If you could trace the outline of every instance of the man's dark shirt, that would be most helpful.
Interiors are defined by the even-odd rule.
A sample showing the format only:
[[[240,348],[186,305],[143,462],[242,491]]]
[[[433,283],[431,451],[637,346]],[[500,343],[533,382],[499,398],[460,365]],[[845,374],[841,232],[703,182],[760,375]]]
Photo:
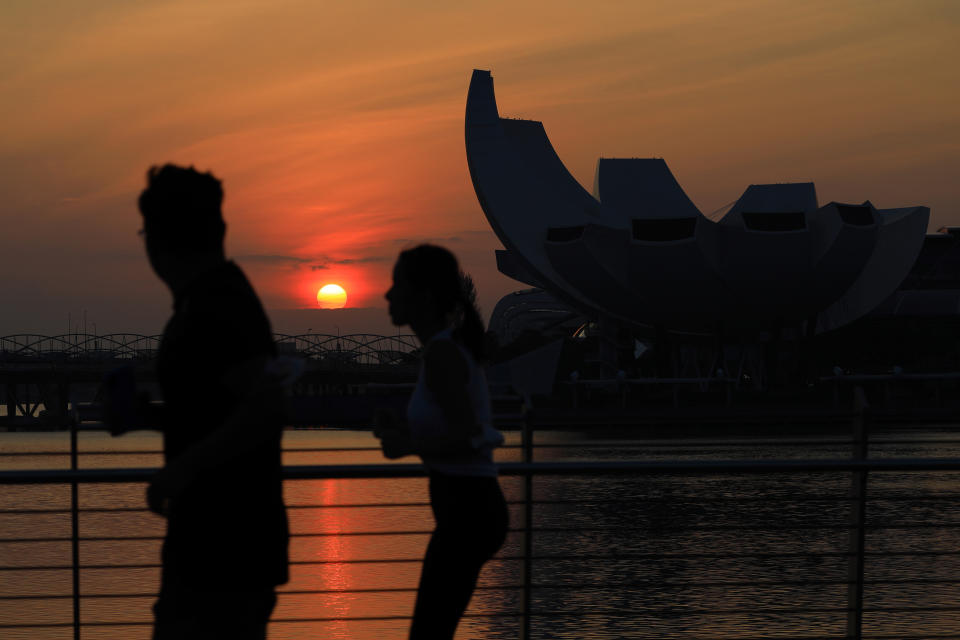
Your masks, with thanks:
[[[196,588],[235,590],[266,587],[287,582],[288,527],[282,495],[280,437],[280,406],[271,414],[276,417],[257,427],[271,431],[267,440],[253,450],[200,474],[186,490],[170,504],[167,532],[162,553],[165,583],[184,584]],[[158,356],[158,376],[166,407],[163,429],[165,458],[168,462],[221,426],[243,400],[224,383],[224,376],[243,362],[276,355],[270,326],[257,297],[241,270],[231,261],[200,276],[175,296],[173,315],[165,329]]]

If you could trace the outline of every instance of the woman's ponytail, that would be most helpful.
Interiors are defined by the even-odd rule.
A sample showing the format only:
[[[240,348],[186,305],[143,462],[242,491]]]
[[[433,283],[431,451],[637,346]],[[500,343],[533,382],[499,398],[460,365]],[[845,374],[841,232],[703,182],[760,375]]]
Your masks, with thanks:
[[[423,244],[401,252],[397,263],[410,283],[417,287],[430,291],[437,303],[439,311],[445,314],[452,313],[456,319],[453,333],[453,337],[469,350],[477,361],[485,360],[485,329],[476,304],[476,291],[472,278],[461,271],[455,256],[447,249],[435,245]]]
[[[460,278],[462,283],[462,294],[460,302],[461,310],[460,322],[454,332],[454,337],[467,348],[478,362],[482,362],[486,359],[485,338],[485,329],[475,302],[476,296],[476,291],[471,277],[461,272]]]

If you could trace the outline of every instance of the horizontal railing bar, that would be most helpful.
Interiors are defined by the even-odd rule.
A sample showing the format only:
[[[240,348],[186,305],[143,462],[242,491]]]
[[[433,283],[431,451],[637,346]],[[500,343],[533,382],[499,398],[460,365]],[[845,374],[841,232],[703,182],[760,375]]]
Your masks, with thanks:
[[[581,505],[604,504],[657,504],[682,505],[710,504],[720,502],[744,503],[815,502],[857,502],[859,498],[848,496],[750,496],[712,495],[707,497],[685,497],[681,498],[665,497],[650,498],[640,497],[629,499],[597,499],[591,498],[577,499],[537,500],[530,501],[535,505]],[[941,494],[943,495],[916,495],[872,496],[868,498],[868,503],[910,501],[951,501],[960,500],[960,495]],[[508,501],[508,504],[526,504],[519,501]],[[356,505],[359,506],[383,506],[380,504],[374,503],[369,505]],[[335,505],[308,505],[319,507]]]
[[[750,615],[754,613],[802,614],[807,613],[834,613],[847,612],[848,608],[818,608],[768,609],[746,613],[741,609],[712,610],[672,609],[650,609],[648,613],[668,613],[672,616],[707,615],[727,615],[731,614]],[[409,620],[410,616],[355,616],[272,619],[271,623],[365,622],[380,621],[394,621]],[[635,615],[635,612],[619,610],[586,610],[582,611],[532,611],[531,616],[557,618],[595,616],[599,615],[619,617]],[[147,626],[153,624],[152,621],[136,622],[122,622],[97,621],[83,623],[83,627],[104,627]],[[522,617],[522,613],[502,612],[504,613],[465,613],[462,618],[481,618],[485,619],[498,618]],[[0,628],[46,628],[72,626],[72,623],[41,623],[37,624],[0,624]],[[939,611],[948,609],[936,609]]]
[[[629,559],[644,560],[665,558],[666,559],[746,559],[750,558],[761,559],[805,559],[850,557],[857,554],[850,552],[838,552],[805,553],[801,552],[787,553],[757,552],[723,553],[719,552],[685,553],[611,554],[607,555],[538,555],[532,556],[532,560],[561,560],[566,559],[589,560],[612,560]],[[873,557],[928,556],[960,556],[960,551],[945,551],[877,552],[866,551],[865,555]],[[517,560],[523,557],[517,556]]]
[[[87,451],[79,450],[76,455],[82,456],[105,455],[163,455],[163,450],[133,450],[129,451],[121,450],[97,451]],[[54,451],[0,452],[0,457],[31,457],[54,456],[70,456],[71,452],[68,449],[63,451]]]
[[[53,622],[48,622],[44,623],[38,622],[36,623],[0,623],[0,629],[40,629],[63,628],[70,628],[74,627],[74,622],[63,622],[59,623]],[[108,625],[115,626],[145,626],[152,625],[154,622],[133,622],[120,625],[116,623],[105,623]],[[97,623],[83,622],[80,627],[93,626],[106,626],[102,623]]]
[[[647,448],[651,447],[668,448],[735,447],[768,446],[806,446],[811,447],[844,446],[852,445],[855,441],[849,438],[836,439],[761,439],[730,439],[698,440],[694,439],[637,441],[611,444],[577,443],[535,443],[534,448],[582,447],[589,448],[612,448],[616,446],[624,446],[628,448]],[[960,444],[960,438],[942,438],[892,439],[871,437],[868,442],[869,446],[940,444]]]
[[[381,621],[403,621],[412,619],[408,614],[401,616],[354,616],[332,617],[302,618],[287,618],[271,619],[270,623],[348,622]],[[153,621],[135,621],[125,622],[95,621],[82,623],[82,627],[140,627],[153,625]],[[36,623],[0,624],[0,629],[60,628],[73,626],[73,622],[64,622],[62,623]],[[461,618],[499,618],[522,617],[521,613],[464,613]]]
[[[327,589],[306,590],[293,590],[277,589],[277,596],[290,595],[356,594],[369,593],[413,593],[417,591],[417,587],[392,587],[388,588]],[[158,597],[156,591],[146,593],[109,593],[79,594],[81,599],[137,599]],[[39,594],[35,595],[22,595],[0,596],[0,601],[37,600],[53,600],[72,599],[74,594]],[[479,585],[473,588],[477,591],[502,591],[523,589],[523,585]]]
[[[356,616],[334,617],[304,618],[289,618],[271,619],[271,624],[277,623],[331,622],[348,621],[348,622],[381,621],[410,620],[412,618],[408,615],[403,616]],[[462,618],[485,618],[483,619],[522,617],[522,613],[513,613],[509,612],[495,613],[468,613],[463,613]]]
[[[609,441],[602,444],[589,442],[547,443],[534,443],[533,449],[562,449],[566,448],[589,449],[624,449],[628,450],[656,448],[671,449],[698,449],[710,447],[755,447],[759,446],[790,447],[844,447],[852,445],[855,441],[851,439],[837,440],[817,440],[759,439],[757,440],[713,440],[697,441],[693,440],[673,441],[658,441],[632,442]],[[869,446],[946,444],[960,444],[960,439],[952,438],[948,439],[869,439]],[[507,449],[522,448],[522,445],[504,445],[499,448]]]
[[[365,531],[343,532],[317,532],[291,533],[290,538],[346,537],[381,536],[430,535],[433,530],[418,530],[398,531],[393,530],[389,531]],[[132,535],[128,536],[81,536],[77,538],[80,542],[137,542],[162,541],[165,537],[161,535]],[[35,543],[68,542],[75,538],[69,537],[49,537],[47,538],[0,538],[0,543]],[[519,532],[523,529],[512,529],[507,532]]]
[[[772,532],[787,531],[839,531],[854,530],[858,526],[851,524],[821,525],[765,526],[748,525],[720,525],[693,527],[678,525],[658,525],[654,527],[659,531],[717,532],[730,531]],[[432,534],[434,530],[390,530],[380,531],[299,532],[290,534],[291,538],[347,537],[428,535]],[[636,527],[535,527],[530,530],[536,533],[571,533],[575,532],[608,533],[617,533],[627,531],[636,531]],[[960,522],[943,523],[876,525],[865,525],[866,530],[895,530],[948,529],[960,527]],[[79,536],[78,541],[85,542],[162,541],[164,536]],[[72,541],[73,537],[48,537],[46,538],[0,538],[0,544],[9,543],[47,543]],[[520,533],[527,530],[523,528],[510,528],[507,533]]]
[[[758,580],[754,581],[658,582],[657,587],[672,588],[705,589],[709,588],[791,586],[835,586],[852,584],[850,580]],[[412,593],[417,591],[417,587],[385,587],[379,588],[328,589],[277,590],[278,595],[363,594],[368,593]],[[603,590],[612,588],[626,590],[647,589],[651,586],[649,582],[632,583],[580,584],[533,584],[530,588],[544,590]],[[881,585],[960,584],[960,579],[905,579],[873,580],[867,579],[863,583],[873,585]],[[80,594],[82,599],[123,599],[150,598],[158,596],[156,592],[147,593],[108,593]],[[0,601],[45,600],[72,599],[74,594],[34,594],[0,596]],[[523,589],[524,585],[477,585],[475,591],[506,591]]]
[[[760,526],[752,524],[699,526],[695,527],[680,525],[657,525],[650,527],[662,531],[719,532],[728,531],[774,532],[783,531],[836,531],[854,530],[859,527],[854,524],[819,524],[774,525]],[[381,531],[298,532],[290,534],[290,538],[386,536],[424,535],[432,534],[433,530],[389,530]],[[960,527],[960,521],[913,524],[866,524],[864,528],[871,531],[888,530],[949,529]],[[570,533],[574,532],[615,533],[626,531],[635,531],[637,527],[581,527],[534,527],[530,530],[536,533]],[[163,536],[79,536],[78,541],[85,542],[161,541]],[[43,543],[72,541],[73,537],[49,537],[45,538],[0,538],[0,543]],[[524,533],[526,528],[510,528],[507,533]]]
[[[22,457],[27,456],[31,457],[50,456],[69,456],[71,451],[67,451],[57,452],[42,451],[36,452],[0,452],[0,457]]]
[[[657,609],[648,611],[649,614],[669,613],[670,617],[696,615],[705,615],[712,616],[736,614],[740,616],[750,616],[754,614],[771,614],[838,613],[850,611],[844,607],[833,609],[768,609],[746,612],[741,609],[714,610]],[[410,616],[344,616],[342,617],[286,618],[271,619],[270,624],[281,623],[363,622],[398,621],[410,620]],[[636,614],[634,612],[619,610],[586,610],[582,611],[532,611],[531,616],[546,618],[565,618],[572,617],[585,618],[601,616],[608,617],[624,617]],[[0,629],[32,629],[73,627],[73,622],[41,623],[0,624]],[[95,621],[82,623],[82,627],[140,627],[153,625],[152,621],[131,621],[125,622]],[[938,608],[898,608],[878,610],[864,609],[864,612],[884,611],[911,612],[946,612],[960,610],[958,607],[942,607]],[[933,640],[955,638],[955,635],[891,636],[872,636],[884,640]],[[522,613],[501,612],[503,613],[465,613],[462,618],[485,618],[485,619],[522,617]],[[778,636],[776,640],[823,640],[824,636]],[[740,637],[736,640],[769,640],[771,636],[759,636],[754,639]]]
[[[812,607],[752,609],[746,610],[741,607],[721,609],[700,609],[675,607],[667,608],[646,609],[646,613],[668,613],[673,617],[698,615],[699,616],[735,615],[742,617],[748,617],[760,614],[779,614],[846,613],[853,610],[849,607]],[[591,615],[599,615],[617,617],[635,616],[637,612],[623,609],[585,609],[587,610],[559,611],[551,610],[537,611],[531,612],[532,616],[553,617],[583,617]],[[931,606],[929,607],[865,607],[861,610],[865,613],[942,613],[960,611],[960,606]]]
[[[656,504],[683,505],[722,502],[764,503],[787,502],[855,502],[857,498],[844,496],[790,497],[760,497],[716,496],[707,498],[675,499],[667,498],[605,499],[583,499],[533,500],[529,504],[538,505],[569,505]],[[355,503],[333,504],[300,504],[286,505],[286,510],[333,509],[357,509],[411,507],[421,507],[430,506],[430,502],[406,502],[402,503]],[[72,513],[68,508],[47,508],[45,509],[0,509],[0,515],[60,515]],[[145,507],[106,507],[102,508],[81,508],[77,510],[80,514],[145,513],[150,511]],[[871,498],[870,502],[895,501],[960,500],[960,496],[899,496],[887,498]],[[523,505],[527,502],[520,500],[507,500],[507,505]]]
[[[936,635],[871,635],[871,640],[956,640],[957,636],[956,634],[944,635],[940,634]]]
[[[749,617],[765,614],[789,615],[846,613],[850,611],[850,607],[786,607],[780,608],[772,607],[760,609],[751,608],[747,610],[741,607],[714,609],[703,609],[679,607],[664,607],[658,608],[645,609],[645,613],[649,615],[668,614],[671,618],[695,616],[723,616],[734,615],[740,617]],[[561,611],[547,610],[530,612],[533,617],[583,617],[589,615],[601,615],[605,617],[631,617],[636,616],[636,611],[617,609],[596,608],[570,611]]]
[[[0,601],[46,600],[54,600],[73,599],[73,594],[40,594],[36,595],[22,595],[0,596]],[[106,599],[140,598],[157,597],[156,593],[143,593],[139,594],[82,594],[78,597],[82,599]]]
[[[749,531],[761,533],[766,532],[793,531],[836,531],[855,530],[859,526],[855,524],[826,524],[762,525],[752,524],[717,525],[699,526],[651,524],[648,528],[654,528],[659,531],[719,532],[726,531]],[[947,522],[914,524],[867,524],[863,527],[867,530],[905,530],[928,529],[950,529],[960,527],[960,521]],[[626,531],[635,531],[639,528],[635,526],[611,527],[534,527],[530,530],[541,533],[598,532],[605,532],[614,533]],[[523,528],[509,531],[523,531]]]
[[[531,505],[560,505],[659,504],[682,505],[723,502],[743,503],[810,502],[856,502],[858,498],[847,496],[741,496],[720,495],[701,498],[654,498],[640,497],[632,499],[576,499],[532,500]],[[286,505],[287,510],[368,508],[427,507],[430,502],[415,502],[393,503],[374,502],[369,503],[315,504],[300,504]],[[937,501],[960,501],[960,495],[941,494],[943,495],[904,495],[873,497],[869,499],[870,504],[905,501],[914,502]],[[48,509],[0,509],[0,515],[45,515],[68,514],[72,511],[66,508],[50,508]],[[111,507],[107,508],[80,508],[78,513],[85,514],[132,513],[146,513],[150,511],[145,507]],[[508,500],[507,505],[522,505],[527,503],[521,500]]]
[[[389,531],[322,532],[291,533],[290,538],[354,537],[380,536],[430,535],[434,530],[415,530],[401,531],[391,530]],[[161,535],[131,535],[129,536],[81,536],[77,538],[80,542],[148,542],[152,541],[159,542],[165,538]],[[9,543],[41,543],[70,542],[75,538],[69,537],[49,537],[45,538],[0,538],[0,544]],[[513,533],[523,531],[523,529],[508,529],[508,532]]]
[[[807,559],[851,557],[856,554],[847,552],[799,553],[747,553],[698,553],[682,554],[660,553],[638,554],[596,555],[538,555],[531,557],[532,561],[561,560],[620,561],[662,559],[703,559],[726,560],[749,559]],[[422,558],[410,558],[290,561],[290,566],[301,566],[343,564],[374,564],[419,563]],[[875,558],[896,557],[943,557],[960,556],[960,551],[917,551],[895,552],[874,552],[866,551],[864,555]],[[121,564],[81,565],[81,569],[88,570],[145,569],[160,568],[160,563],[144,563],[140,564]],[[0,566],[0,571],[63,571],[72,569],[72,565],[41,565],[37,566]],[[490,561],[523,561],[523,556],[496,556]]]
[[[603,444],[587,441],[578,441],[559,443],[535,443],[533,449],[563,449],[567,448],[588,449],[623,449],[664,448],[688,449],[706,447],[792,446],[810,446],[814,447],[847,446],[855,443],[851,438],[842,439],[725,439],[703,440],[693,439],[675,440],[609,441]],[[960,438],[936,438],[900,439],[872,438],[869,442],[870,446],[939,444],[960,444]],[[283,448],[282,453],[328,453],[351,452],[378,452],[382,449],[377,445],[348,447],[311,447]],[[162,449],[134,450],[114,450],[78,450],[77,455],[85,456],[163,455]],[[14,451],[0,452],[0,457],[70,456],[70,450],[41,450],[39,451]],[[499,449],[523,449],[522,444],[504,444]]]
[[[851,580],[829,579],[821,580],[769,580],[735,581],[720,580],[710,581],[683,582],[673,581],[656,581],[656,587],[679,587],[691,589],[731,587],[810,586],[835,586],[852,584]],[[585,584],[534,584],[531,588],[546,590],[554,589],[559,590],[575,589],[583,590],[615,588],[625,590],[648,589],[652,586],[650,582],[627,582],[625,583]],[[932,579],[865,579],[862,583],[873,585],[960,584],[960,579]]]
[[[331,504],[298,504],[286,506],[287,510],[298,509],[363,509],[367,508],[422,507],[430,507],[430,502],[419,502],[378,503],[353,503]],[[508,501],[508,504],[525,504],[521,501]]]
[[[665,636],[657,635],[658,640],[829,640],[830,636],[819,635],[815,636],[805,636],[787,635],[739,636],[733,638],[729,635],[723,636],[691,636],[687,635],[677,636]],[[956,640],[956,635],[952,636],[897,636],[895,640]],[[467,613],[462,617],[469,618],[481,617],[498,618],[509,618],[522,617],[523,613],[473,614]],[[314,620],[288,619],[272,620],[270,622],[308,622]],[[836,635],[837,640],[844,640],[846,636]],[[888,636],[878,637],[874,636],[880,640],[887,640]],[[378,620],[374,618],[367,618],[363,620]],[[336,621],[334,620],[324,619],[318,621]]]
[[[335,622],[343,621],[354,622],[385,622],[410,620],[410,616],[382,616],[378,617],[305,618],[291,618],[271,619],[270,624],[293,624]],[[848,636],[841,635],[831,636],[764,635],[762,636],[739,636],[734,640],[826,640],[831,637],[842,640]],[[957,635],[915,635],[911,636],[899,635],[894,636],[884,635],[882,636],[870,636],[875,640],[955,640]],[[0,628],[17,629],[63,628],[73,626],[72,621],[63,623],[15,624],[0,624]],[[84,623],[83,626],[100,627],[144,627],[153,625],[152,621],[140,622],[102,622]],[[661,640],[731,640],[729,636],[661,636]],[[483,614],[465,613],[462,618],[484,618],[489,619],[522,617],[522,613],[505,613]],[[564,617],[559,615],[551,617]]]
[[[743,503],[808,502],[856,502],[858,498],[847,496],[811,495],[805,496],[750,496],[713,495],[706,497],[641,497],[621,499],[588,498],[580,499],[536,499],[529,502],[534,505],[655,504],[685,505],[690,504],[725,502]],[[287,509],[300,508],[304,509],[323,508],[375,508],[397,506],[429,506],[429,502],[393,503],[371,503],[307,504],[287,505]],[[919,501],[960,500],[960,494],[916,495],[907,494],[891,496],[870,496],[869,503],[883,502],[906,501],[914,502]],[[528,502],[521,500],[508,500],[507,504],[522,505]],[[95,509],[80,509],[81,513],[99,511]],[[8,513],[0,509],[0,514]],[[70,510],[50,510],[68,512]],[[37,509],[37,513],[46,512]],[[128,508],[134,510],[138,508]]]
[[[960,439],[956,438],[931,438],[901,439],[873,438],[869,439],[868,445],[906,445],[939,444],[960,444]]]
[[[118,536],[116,537],[78,537],[79,542],[112,542],[135,541],[162,541],[164,536],[132,536],[124,537]],[[73,537],[52,537],[48,538],[6,538],[0,539],[0,544],[19,543],[59,543],[72,541]]]
[[[638,449],[655,447],[688,449],[712,446],[843,446],[853,444],[852,440],[823,441],[787,440],[737,441],[717,440],[701,442],[677,441],[624,442],[617,441],[600,444],[592,442],[536,443],[533,449],[563,449],[567,448],[588,449]],[[282,453],[331,453],[380,452],[382,447],[372,445],[349,447],[313,447],[282,449]],[[85,456],[161,455],[163,451],[159,449],[141,450],[117,450],[78,450],[76,455]],[[18,451],[0,452],[0,457],[22,457],[67,456],[72,455],[68,449],[61,451]],[[960,443],[960,439],[945,441],[905,441],[901,444],[950,443]],[[523,449],[521,444],[503,444],[497,449]],[[882,444],[875,440],[870,444]]]
[[[286,505],[287,510],[354,508],[383,508],[406,507],[430,507],[430,502],[410,502],[408,503],[377,503],[297,505]],[[140,513],[148,513],[149,509],[145,507],[113,507],[109,508],[81,508],[77,510],[80,514]],[[73,512],[69,509],[0,509],[0,515],[47,515],[68,514]],[[508,504],[525,504],[521,501],[508,501]],[[635,501],[623,501],[626,502],[635,503]]]
[[[337,564],[383,564],[406,563],[418,563],[423,560],[419,558],[393,559],[371,559],[337,560],[295,561],[287,562],[291,566],[297,566]],[[106,570],[129,569],[154,569],[161,568],[160,563],[141,563],[139,564],[126,564],[80,565],[81,570]],[[0,571],[41,571],[72,570],[72,565],[47,565],[43,566],[0,566]],[[519,556],[507,558],[494,558],[490,561],[505,560],[518,560],[523,559]]]
[[[834,459],[783,460],[661,461],[549,462],[523,463],[503,463],[499,465],[500,476],[550,475],[569,476],[592,475],[680,475],[810,473],[868,471],[885,472],[898,471],[960,471],[960,458],[928,458],[892,459],[858,460]],[[36,470],[0,471],[0,484],[57,484],[73,482],[142,482],[151,480],[156,469],[130,469]],[[358,465],[326,465],[284,466],[283,477],[287,479],[353,479],[423,477],[428,473],[423,465],[406,463]]]
[[[719,440],[700,443],[678,442],[625,443],[619,442],[602,444],[588,443],[550,443],[534,444],[533,449],[621,450],[630,451],[654,448],[671,449],[698,449],[704,447],[790,446],[822,447],[847,446],[853,444],[853,440],[837,441],[800,441],[778,440],[750,441],[729,441]],[[380,452],[381,448],[377,446],[366,447],[312,448],[283,449],[283,454],[314,453],[337,453]],[[960,444],[960,439],[930,439],[926,440],[873,440],[869,442],[870,447],[877,447],[897,445]],[[122,450],[84,451],[77,451],[77,456],[129,456],[140,455],[163,456],[163,450]],[[0,457],[67,457],[71,455],[70,451],[32,451],[28,452],[0,452]],[[524,447],[520,444],[499,446],[499,450],[520,450]]]
[[[381,593],[404,592],[412,593],[418,591],[417,587],[393,587],[389,588],[369,588],[347,589],[293,590],[288,590],[281,588],[277,589],[277,595],[308,595],[321,594],[350,593]],[[491,591],[514,590],[522,589],[524,585],[477,585],[474,590],[485,591]]]

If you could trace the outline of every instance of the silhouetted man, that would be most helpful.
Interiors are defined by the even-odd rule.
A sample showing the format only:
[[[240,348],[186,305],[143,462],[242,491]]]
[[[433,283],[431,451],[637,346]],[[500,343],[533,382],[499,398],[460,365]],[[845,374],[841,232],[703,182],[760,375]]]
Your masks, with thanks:
[[[167,533],[163,544],[161,590],[155,606],[154,639],[223,638],[265,638],[267,622],[276,602],[275,587],[287,581],[288,526],[282,497],[280,440],[283,416],[281,387],[265,372],[275,354],[271,328],[257,297],[241,270],[223,255],[222,185],[213,175],[167,164],[148,171],[148,186],[139,198],[147,254],[152,268],[174,295],[174,312],[165,329],[158,356],[158,379],[165,403],[162,424],[165,464],[146,491],[150,509],[167,517]]]

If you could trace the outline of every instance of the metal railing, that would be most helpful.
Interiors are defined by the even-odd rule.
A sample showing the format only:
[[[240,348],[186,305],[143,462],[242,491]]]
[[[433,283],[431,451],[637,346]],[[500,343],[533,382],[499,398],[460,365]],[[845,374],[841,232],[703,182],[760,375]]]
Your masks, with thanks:
[[[119,361],[155,359],[162,336],[125,333],[109,334],[93,334],[82,331],[59,335],[19,334],[0,336],[0,359],[15,361],[58,362],[69,360],[114,360]],[[319,333],[302,334],[274,334],[274,340],[281,351],[309,359],[318,360],[332,357],[350,360],[359,364],[385,364],[406,363],[419,352],[419,346],[414,335],[402,334],[386,336],[374,334],[350,334],[338,335]]]
[[[481,590],[520,594],[517,610],[467,615],[517,620],[521,638],[536,637],[536,624],[621,618],[687,620],[691,617],[744,616],[741,607],[675,605],[638,611],[603,603],[604,593],[652,590],[667,594],[682,588],[774,594],[836,589],[845,590],[828,604],[802,602],[760,606],[749,614],[770,620],[772,628],[791,616],[823,616],[843,624],[807,636],[777,632],[777,638],[943,638],[960,636],[960,620],[948,630],[864,634],[864,615],[936,616],[960,611],[960,607],[937,603],[872,604],[866,588],[948,589],[960,586],[960,580],[949,577],[867,577],[868,562],[896,558],[903,562],[949,561],[960,557],[960,548],[892,548],[877,537],[878,533],[940,532],[960,529],[960,521],[933,517],[925,521],[889,522],[868,519],[869,503],[925,503],[945,514],[947,505],[960,505],[960,477],[944,491],[902,491],[887,495],[872,495],[869,482],[898,474],[923,477],[927,474],[960,471],[960,458],[867,458],[869,412],[862,405],[856,413],[851,436],[828,440],[830,445],[852,446],[850,459],[534,461],[534,450],[587,445],[535,444],[535,417],[527,414],[519,447],[522,461],[500,464],[501,477],[520,480],[519,492],[508,501],[514,513],[523,514],[511,528],[512,542],[498,560],[520,564],[519,579],[516,583],[481,586]],[[81,563],[80,543],[161,540],[159,535],[83,536],[80,529],[80,513],[131,513],[145,510],[120,508],[80,509],[78,487],[100,483],[142,483],[150,480],[153,469],[80,469],[76,429],[71,437],[71,470],[0,471],[0,485],[70,485],[70,509],[8,509],[0,514],[70,514],[70,532],[58,537],[2,536],[0,543],[70,542],[72,561],[68,564],[0,566],[0,572],[72,571],[71,593],[1,596],[0,600],[72,600],[72,622],[0,623],[0,631],[72,627],[76,639],[86,627],[145,626],[151,622],[82,621],[81,604],[101,598],[150,598],[153,593],[83,593],[80,574],[90,569],[159,569],[157,563]],[[741,563],[747,568],[762,564],[842,563],[845,569],[822,578],[816,572],[758,577],[745,570],[742,578],[698,579],[686,583],[669,576],[658,581],[636,576],[601,584],[575,583],[550,567],[572,563],[597,567],[624,562]],[[600,536],[611,541],[640,531],[654,531],[665,539],[690,536],[794,535],[810,543],[795,549],[746,548],[739,550],[666,551],[651,549],[622,553],[592,549],[589,553],[553,552],[539,548],[558,538]],[[784,495],[688,495],[624,490],[621,480],[672,478],[724,478],[730,485],[747,477],[777,479],[799,476],[836,478],[831,491]],[[419,464],[288,465],[283,471],[286,481],[419,478],[426,474]],[[655,514],[684,502],[696,505],[692,522],[650,516],[642,522],[613,522],[575,517],[581,508],[601,506],[607,514],[636,505],[638,501]],[[785,512],[802,503],[836,506],[842,517],[824,522],[796,520],[772,521],[754,517],[755,505],[774,505]],[[561,496],[536,497],[537,486],[553,479],[571,481],[608,477],[610,485],[603,495],[574,498]],[[339,536],[426,536],[428,529],[331,532],[305,531],[294,533],[294,539]],[[542,593],[578,594],[594,590],[600,594],[588,605],[575,609],[544,606]],[[296,504],[290,510],[426,507],[425,501],[401,503]],[[406,616],[319,617],[277,618],[274,624],[297,623],[403,621]],[[281,598],[299,595],[393,593],[415,591],[407,587],[283,591]],[[418,563],[417,558],[295,560],[294,566],[342,563]],[[767,638],[771,630],[747,630],[740,636],[729,630],[715,636],[682,634],[671,637]],[[743,441],[810,444],[809,438]],[[343,449],[317,447],[288,450],[295,452],[337,451]],[[549,510],[563,508],[564,518],[549,518]],[[958,442],[949,437],[918,442]],[[155,452],[90,452],[124,455]],[[819,536],[829,536],[833,543],[825,544]]]

